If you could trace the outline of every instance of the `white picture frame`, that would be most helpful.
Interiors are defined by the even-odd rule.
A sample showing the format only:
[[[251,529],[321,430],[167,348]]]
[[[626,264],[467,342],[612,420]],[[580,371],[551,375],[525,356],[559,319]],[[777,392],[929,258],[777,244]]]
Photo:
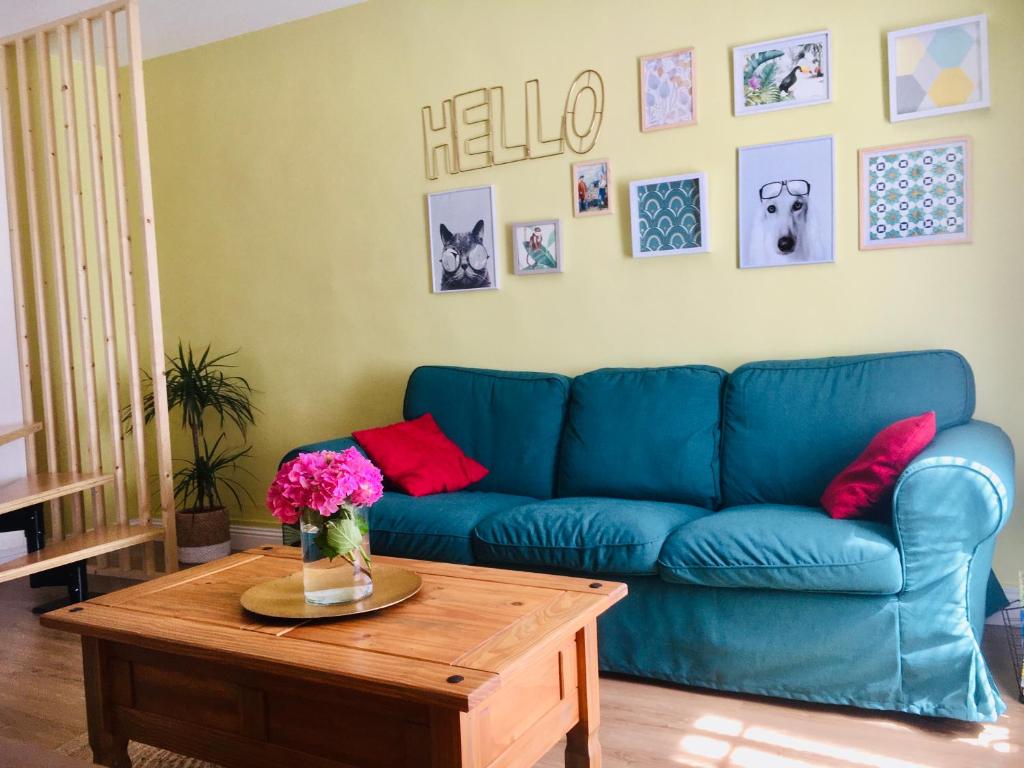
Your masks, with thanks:
[[[431,281],[433,293],[450,293],[489,290],[498,290],[500,286],[500,257],[498,245],[495,188],[492,184],[441,191],[427,194]],[[486,259],[480,260],[480,247],[486,251]],[[448,264],[455,267],[451,270],[446,269]],[[486,279],[481,275],[486,271]]]
[[[834,263],[836,250],[836,153],[834,137],[828,135],[743,147],[738,150],[738,199],[739,265],[740,269]],[[789,182],[808,182],[809,188],[807,195],[792,194]],[[764,190],[769,184],[782,186],[777,197],[771,197],[773,190]],[[801,203],[800,210],[794,210],[795,203]]]
[[[512,239],[513,269],[515,275],[526,276],[546,274],[558,274],[563,272],[563,246],[560,219],[539,219],[512,223],[510,227]],[[538,239],[538,248],[532,250],[527,244],[534,238]],[[554,266],[547,266],[542,262],[553,258]],[[533,256],[537,251],[541,251],[541,258]]]
[[[734,116],[740,116],[829,103],[833,97],[831,35],[829,29],[733,47],[733,88]],[[749,58],[758,54],[776,54],[765,59],[748,72]],[[748,103],[772,98],[781,93],[789,96],[781,100],[762,103]],[[815,54],[812,46],[819,46],[816,59],[808,59]],[[779,70],[779,60],[787,71]]]
[[[887,35],[887,62],[889,82],[889,117],[891,123],[986,108],[990,106],[989,55],[986,13],[972,16],[892,31]],[[948,31],[958,28],[976,44],[963,51],[958,65],[953,63],[962,47],[962,42],[952,40],[948,52],[937,61],[931,52],[936,33],[953,34]],[[949,86],[940,100],[949,101],[962,86],[962,77],[974,74],[975,79],[971,81],[974,87],[960,103],[936,104],[934,100],[938,95],[933,92],[939,77],[948,78]],[[928,105],[923,109],[910,107],[917,100]],[[955,77],[949,74],[954,69],[961,72]],[[917,37],[918,44],[905,42]]]
[[[706,173],[696,172],[656,178],[632,181],[629,185],[632,258],[647,258],[663,256],[704,253],[710,251],[710,229],[708,217],[708,199]],[[673,206],[670,201],[674,198],[683,199],[682,204]],[[688,217],[693,217],[693,224],[688,224]],[[695,205],[692,199],[695,194],[697,199]]]

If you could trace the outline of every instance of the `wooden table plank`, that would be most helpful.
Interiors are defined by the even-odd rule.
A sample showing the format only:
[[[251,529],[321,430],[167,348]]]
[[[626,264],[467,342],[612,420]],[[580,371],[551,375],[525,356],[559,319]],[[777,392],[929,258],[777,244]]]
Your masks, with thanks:
[[[317,682],[332,681],[355,689],[404,698],[466,711],[500,685],[498,676],[487,672],[319,643],[240,630],[186,619],[137,614],[130,610],[90,602],[51,612],[41,617],[41,623],[47,627],[160,651],[184,653],[199,659],[227,662],[263,672],[275,672]],[[449,683],[447,678],[456,673],[464,678],[456,684]]]
[[[374,555],[375,560],[410,569],[421,574],[428,574],[493,583],[532,586],[540,588],[584,592],[589,594],[612,595],[622,592],[623,584],[610,580],[555,575],[536,572],[512,570],[475,565],[468,565],[410,559],[390,556]],[[246,554],[257,554],[294,560],[301,560],[301,551],[299,547],[282,546],[267,546],[246,550]]]
[[[421,573],[424,582],[421,590],[414,598],[364,619],[329,622],[310,622],[286,631],[289,637],[453,664],[458,658],[504,631],[512,624],[544,607],[565,593],[554,590],[479,582]]]
[[[241,564],[258,560],[260,556],[253,554],[237,553],[214,561],[180,570],[157,579],[147,581],[96,597],[91,602],[112,606],[121,606],[137,600],[142,597],[169,589],[181,584],[208,577],[220,571],[236,567]]]
[[[501,632],[496,634],[485,643],[454,660],[452,664],[501,674],[520,656],[571,624],[578,624],[580,620],[589,621],[608,607],[607,599],[600,596],[573,592],[562,592],[553,600],[519,621],[509,625]]]

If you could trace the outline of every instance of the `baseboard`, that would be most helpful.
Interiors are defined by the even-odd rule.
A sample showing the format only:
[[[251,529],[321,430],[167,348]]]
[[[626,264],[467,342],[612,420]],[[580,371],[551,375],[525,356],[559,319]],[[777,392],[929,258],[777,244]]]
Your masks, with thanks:
[[[237,551],[268,545],[280,545],[283,541],[280,527],[272,527],[231,524],[231,540],[232,550]]]

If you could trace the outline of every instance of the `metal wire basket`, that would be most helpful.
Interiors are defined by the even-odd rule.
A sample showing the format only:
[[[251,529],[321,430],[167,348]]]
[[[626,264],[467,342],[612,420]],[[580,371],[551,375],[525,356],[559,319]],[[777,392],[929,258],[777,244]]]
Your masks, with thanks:
[[[1018,600],[1012,602],[1002,609],[1003,622],[1006,628],[1006,635],[1018,689],[1018,700],[1024,704],[1024,672],[1022,672],[1022,664],[1024,664],[1024,637],[1022,637],[1022,610],[1024,610],[1024,602]]]

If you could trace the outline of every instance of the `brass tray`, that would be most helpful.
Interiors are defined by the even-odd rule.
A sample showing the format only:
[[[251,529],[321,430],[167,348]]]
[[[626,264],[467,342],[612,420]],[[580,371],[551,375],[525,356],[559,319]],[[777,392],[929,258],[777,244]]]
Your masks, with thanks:
[[[399,603],[415,595],[421,589],[422,581],[419,575],[404,568],[379,563],[373,566],[373,594],[361,600],[333,605],[318,605],[306,603],[304,596],[302,571],[296,572],[286,577],[267,581],[252,587],[242,594],[240,601],[246,610],[259,615],[276,618],[311,619],[350,616],[373,612]]]

